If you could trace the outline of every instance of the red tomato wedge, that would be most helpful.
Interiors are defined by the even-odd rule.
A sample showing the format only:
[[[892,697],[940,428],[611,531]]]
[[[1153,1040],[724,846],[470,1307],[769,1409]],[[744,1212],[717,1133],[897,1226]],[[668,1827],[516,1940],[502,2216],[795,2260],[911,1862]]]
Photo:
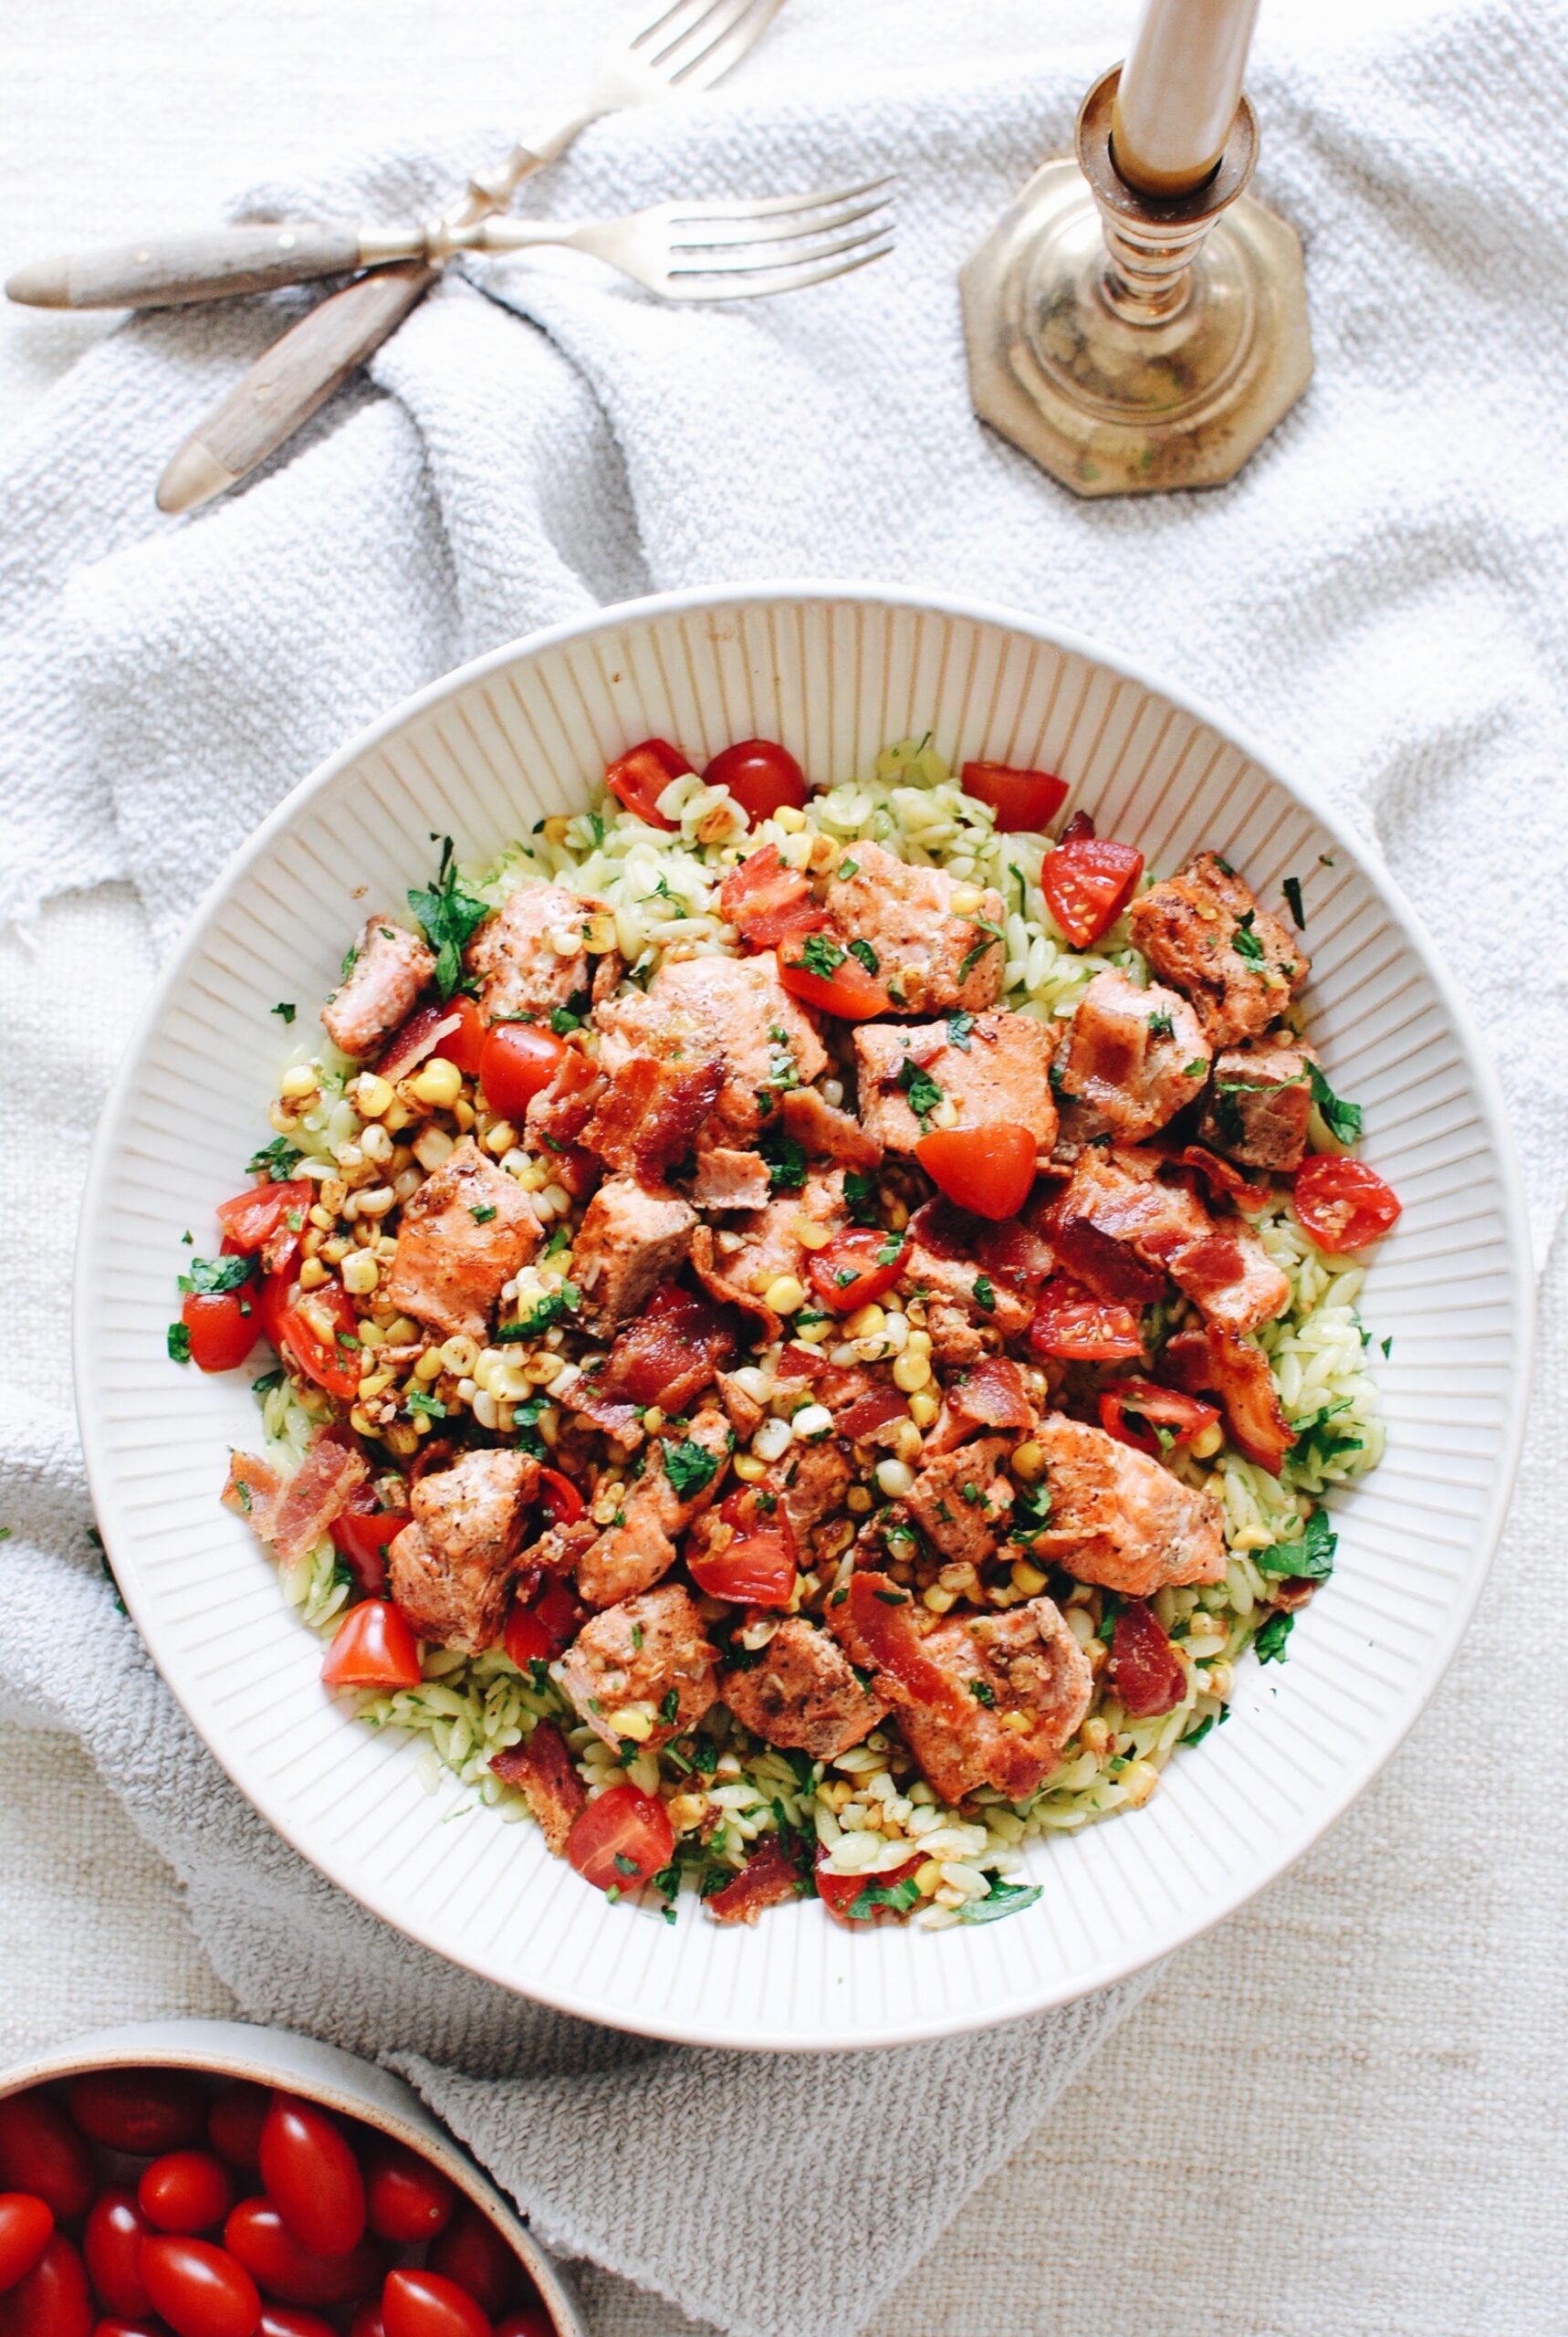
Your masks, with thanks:
[[[374,1068],[378,1074],[394,1083],[409,1075],[417,1066],[438,1051],[445,1052],[448,1041],[455,1050],[461,1043],[462,1021],[455,1001],[449,1004],[430,1004],[416,1010],[393,1035]]]
[[[564,1039],[539,1024],[517,1022],[495,1024],[484,1042],[479,1068],[480,1085],[492,1109],[510,1118],[521,1118],[534,1096],[549,1086],[563,1059],[571,1052]]]
[[[600,1890],[634,1891],[669,1862],[674,1851],[674,1830],[662,1801],[628,1784],[612,1787],[587,1805],[575,1820],[566,1841],[566,1859],[583,1879]]]
[[[350,1494],[348,1506],[329,1524],[329,1532],[334,1546],[353,1571],[358,1587],[370,1597],[382,1598],[386,1588],[386,1549],[412,1518],[406,1510],[382,1510],[371,1487],[361,1484]]]
[[[235,1368],[248,1357],[263,1330],[262,1320],[249,1285],[238,1290],[212,1294],[188,1293],[181,1305],[181,1321],[189,1334],[189,1356],[203,1372],[214,1373]]]
[[[325,1684],[333,1689],[405,1688],[418,1685],[421,1678],[417,1644],[413,1631],[396,1607],[387,1600],[367,1599],[350,1609],[336,1632],[323,1663],[321,1676]]]
[[[852,1915],[850,1911],[865,1892],[889,1891],[915,1876],[924,1860],[919,1852],[890,1871],[874,1874],[841,1874],[827,1867],[821,1854],[814,1872],[818,1894],[831,1917],[850,1928],[859,1929],[874,1923],[896,1919],[896,1911],[873,1899],[865,1914]]]
[[[55,2218],[46,2201],[33,2195],[14,2192],[0,2195],[0,2292],[10,2289],[30,2273],[42,2258],[55,2231]]]
[[[819,929],[789,938],[779,949],[779,978],[785,989],[809,1004],[841,1020],[859,1022],[888,1013],[892,1006],[891,995],[883,984],[826,929]]]
[[[1131,897],[1144,866],[1144,855],[1134,848],[1113,840],[1081,834],[1060,844],[1044,857],[1040,885],[1050,913],[1064,935],[1075,947],[1089,948],[1111,927]]]
[[[1005,832],[1042,830],[1066,800],[1068,782],[1046,771],[972,760],[962,764],[961,780],[964,791],[993,809],[998,829]]]
[[[534,1661],[550,1661],[570,1643],[583,1620],[583,1611],[564,1581],[558,1577],[549,1579],[538,1598],[530,1605],[517,1603],[512,1608],[504,1636],[504,1651],[519,1670],[526,1671]]]
[[[260,2167],[264,2185],[293,2237],[312,2254],[337,2258],[354,2248],[365,2235],[366,2204],[363,2178],[347,2136],[338,2122],[317,2105],[280,2091],[275,2093],[260,2134]]]
[[[1180,1702],[1186,1690],[1186,1672],[1183,1661],[1158,1621],[1152,1609],[1142,1599],[1129,1598],[1121,1605],[1114,1619],[1108,1671],[1113,1687],[1130,1716],[1141,1718],[1165,1713]]]
[[[1310,1156],[1301,1165],[1294,1181],[1293,1199],[1296,1214],[1313,1242],[1323,1251],[1334,1254],[1360,1250],[1386,1234],[1402,1214],[1402,1205],[1391,1187],[1369,1167],[1357,1159],[1322,1154]]]
[[[285,1359],[294,1364],[303,1375],[331,1395],[349,1399],[356,1394],[359,1383],[358,1319],[347,1292],[335,1281],[305,1294],[281,1277],[268,1277],[256,1301],[259,1324]],[[330,1326],[330,1340],[323,1335],[322,1323]]]
[[[687,1568],[702,1591],[727,1601],[771,1608],[787,1607],[795,1588],[798,1567],[797,1541],[787,1511],[780,1503],[771,1512],[763,1509],[754,1488],[742,1488],[729,1494],[719,1506],[718,1519],[734,1529],[735,1538],[723,1548],[704,1556],[688,1546]]]
[[[287,1219],[290,1212],[304,1214],[317,1200],[317,1187],[307,1179],[254,1187],[217,1205],[216,1214],[224,1229],[225,1246],[232,1254],[254,1254],[269,1243],[280,1229],[287,1231]]]
[[[1020,1124],[999,1120],[981,1127],[935,1130],[923,1137],[915,1147],[916,1158],[941,1191],[956,1205],[988,1220],[999,1221],[1016,1215],[1033,1187],[1038,1146],[1031,1131]]]
[[[744,941],[753,948],[775,948],[792,936],[821,924],[821,913],[812,899],[809,877],[784,863],[776,846],[769,843],[752,852],[724,877],[718,905],[723,917],[739,932]]]
[[[912,1247],[908,1236],[860,1228],[839,1235],[810,1257],[808,1270],[812,1287],[822,1305],[837,1314],[847,1315],[880,1298],[894,1286]]]
[[[706,784],[725,786],[753,823],[767,819],[782,807],[803,808],[807,799],[807,785],[801,767],[791,753],[779,743],[754,738],[730,744],[713,759],[702,774]]]
[[[1219,1418],[1218,1409],[1193,1397],[1141,1378],[1116,1381],[1100,1393],[1099,1409],[1103,1427],[1119,1441],[1153,1456],[1180,1448]]]
[[[693,763],[681,749],[663,739],[650,739],[631,748],[609,765],[605,773],[607,786],[625,808],[654,828],[672,832],[676,825],[657,810],[657,798],[673,780],[693,770]]]
[[[456,1028],[447,1030],[433,1052],[454,1063],[465,1076],[478,1075],[481,1053],[491,1030],[474,998],[460,994],[448,1001],[444,1013],[449,1022],[455,1020]]]
[[[1049,1279],[1040,1292],[1029,1336],[1036,1352],[1067,1360],[1113,1361],[1142,1356],[1143,1343],[1136,1316],[1126,1306],[1095,1298],[1079,1284],[1059,1274]]]
[[[972,1708],[946,1672],[925,1653],[915,1609],[910,1596],[889,1577],[871,1570],[853,1574],[847,1593],[851,1619],[867,1655],[875,1666],[891,1674],[921,1703],[956,1724],[966,1720]]]
[[[551,1525],[575,1523],[584,1514],[585,1505],[584,1498],[571,1480],[557,1470],[545,1466],[539,1471],[539,1493]]]

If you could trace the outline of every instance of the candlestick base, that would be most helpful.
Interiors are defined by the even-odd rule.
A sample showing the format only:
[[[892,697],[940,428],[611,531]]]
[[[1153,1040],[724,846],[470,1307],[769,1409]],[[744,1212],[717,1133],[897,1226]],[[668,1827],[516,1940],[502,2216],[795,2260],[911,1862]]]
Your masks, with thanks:
[[[1291,226],[1242,193],[1256,158],[1256,125],[1244,100],[1231,142],[1213,179],[1187,196],[1147,198],[1119,179],[1110,155],[1109,121],[1118,72],[1113,69],[1090,90],[1080,116],[1077,157],[1048,161],[963,269],[961,284],[973,403],[979,414],[1075,493],[1090,497],[1221,485],[1230,479],[1301,394],[1313,371],[1301,245]]]

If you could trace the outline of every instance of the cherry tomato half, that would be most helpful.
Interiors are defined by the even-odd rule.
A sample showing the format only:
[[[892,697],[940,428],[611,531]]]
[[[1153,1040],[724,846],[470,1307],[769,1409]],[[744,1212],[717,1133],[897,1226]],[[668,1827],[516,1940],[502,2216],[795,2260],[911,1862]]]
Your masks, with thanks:
[[[509,2303],[517,2284],[517,2259],[493,2224],[467,2201],[461,2201],[449,2224],[430,2248],[427,2258],[429,2269],[460,2286],[492,2320]]]
[[[288,2303],[312,2307],[350,2303],[378,2287],[386,2268],[385,2251],[370,2240],[337,2258],[318,2257],[301,2247],[289,2233],[272,2201],[256,2196],[238,2202],[225,2223],[224,2244],[267,2293]]]
[[[334,1637],[322,1664],[322,1680],[330,1689],[404,1688],[418,1686],[421,1676],[417,1642],[411,1629],[396,1607],[387,1600],[367,1599],[350,1608]]]
[[[329,1282],[307,1294],[283,1276],[268,1276],[256,1304],[260,1326],[285,1360],[293,1364],[304,1376],[330,1394],[342,1398],[353,1397],[359,1386],[358,1319],[348,1294],[338,1282]]]
[[[570,1052],[565,1040],[540,1024],[507,1022],[492,1026],[484,1043],[479,1074],[481,1088],[493,1111],[512,1118],[521,1118],[532,1098],[549,1085],[559,1065]]]
[[[220,2159],[206,2151],[187,2149],[164,2154],[152,2162],[141,2175],[137,2194],[138,2205],[148,2224],[160,2230],[186,2236],[204,2233],[223,2221],[234,2201],[235,2190],[232,2176]]]
[[[233,1369],[248,1357],[263,1330],[254,1298],[246,1288],[228,1292],[186,1294],[181,1306],[181,1319],[189,1335],[189,1357],[204,1372],[214,1373]]]
[[[821,913],[813,902],[809,876],[784,863],[776,845],[768,844],[753,850],[727,875],[720,888],[719,909],[726,921],[736,927],[747,947],[758,949],[773,948],[821,923]]]
[[[1067,1276],[1052,1276],[1040,1290],[1029,1335],[1032,1346],[1040,1354],[1069,1360],[1117,1361],[1142,1356],[1143,1343],[1136,1316],[1125,1305],[1099,1300]]]
[[[154,2234],[141,2243],[141,2269],[153,2308],[180,2337],[252,2337],[260,2318],[261,2300],[255,2281],[245,2266],[225,2248],[197,2238]]]
[[[687,1549],[688,1571],[706,1594],[731,1602],[770,1608],[786,1607],[794,1592],[798,1568],[798,1547],[788,1512],[780,1503],[767,1510],[758,1500],[758,1488],[742,1487],[727,1495],[719,1506],[718,1520],[732,1529],[734,1536],[723,1548],[699,1555],[695,1541]]]
[[[143,2318],[152,2308],[140,2267],[140,2248],[151,2228],[135,2196],[128,2189],[113,2185],[101,2191],[89,2212],[83,2234],[83,2249],[92,2286],[101,2302],[114,2313],[131,2318]]]
[[[10,2289],[35,2269],[44,2254],[56,2227],[54,2215],[46,2201],[33,2194],[12,2192],[0,2195],[0,2292]]]
[[[823,1305],[839,1314],[848,1315],[884,1295],[895,1284],[911,1248],[908,1237],[869,1229],[857,1229],[839,1235],[809,1258],[809,1274],[814,1290]]]
[[[582,1623],[583,1611],[562,1578],[551,1577],[532,1605],[514,1604],[503,1636],[505,1651],[519,1670],[526,1671],[533,1661],[550,1661],[569,1645]]]
[[[474,2299],[453,2280],[429,2269],[400,2269],[388,2274],[382,2294],[382,2316],[387,2337],[491,2337],[489,2320]]]
[[[584,1514],[586,1504],[582,1494],[570,1478],[553,1468],[546,1466],[539,1471],[539,1493],[551,1525],[576,1523]]]
[[[225,1246],[231,1254],[254,1254],[267,1246],[281,1231],[288,1231],[287,1221],[291,1212],[304,1214],[318,1199],[317,1188],[308,1179],[255,1186],[218,1204],[215,1211],[224,1230]]]
[[[1021,1124],[998,1120],[981,1127],[935,1130],[921,1137],[915,1148],[916,1158],[941,1191],[959,1207],[989,1220],[999,1221],[1015,1216],[1027,1199],[1034,1182],[1038,1148],[1032,1132]]]
[[[1155,1456],[1182,1447],[1219,1418],[1218,1409],[1193,1397],[1144,1379],[1117,1380],[1102,1391],[1098,1400],[1102,1426],[1121,1442]]]
[[[1130,1598],[1120,1606],[1113,1621],[1108,1674],[1113,1688],[1131,1717],[1152,1717],[1170,1711],[1186,1694],[1187,1675],[1183,1661],[1146,1602]]]
[[[260,2135],[260,2163],[263,2183],[293,2237],[312,2253],[331,2257],[346,2254],[363,2237],[366,2225],[365,2187],[358,2162],[340,2124],[319,2106],[280,2091],[275,2094]]]
[[[884,984],[826,930],[818,930],[793,937],[779,948],[779,975],[784,988],[804,1001],[841,1020],[860,1022],[890,1012],[893,1000]]]
[[[382,2238],[399,2244],[412,2244],[433,2239],[449,2223],[458,2196],[449,2179],[412,2151],[392,2140],[378,2140],[367,2150],[367,2217],[371,2230]]]
[[[725,786],[753,823],[767,819],[782,807],[803,808],[807,799],[807,784],[800,765],[788,749],[779,743],[755,738],[732,743],[718,753],[702,773],[706,784]]]
[[[0,2185],[43,2198],[58,2223],[72,2222],[84,2213],[95,2192],[98,2180],[92,2155],[85,2141],[57,2101],[38,2089],[0,2100]]]
[[[875,1901],[862,1914],[853,1915],[850,1912],[871,1884],[884,1891],[914,1877],[924,1860],[919,1852],[893,1870],[874,1874],[840,1874],[827,1866],[820,1854],[815,1874],[817,1892],[831,1916],[847,1927],[858,1929],[881,1921],[893,1919],[894,1912]]]
[[[65,2235],[57,2231],[47,2244],[34,2268],[5,2293],[4,2314],[6,2337],[89,2337],[94,2315],[87,2274],[79,2252]]]
[[[350,1495],[349,1504],[330,1524],[329,1530],[333,1546],[352,1570],[360,1588],[373,1598],[384,1597],[386,1583],[386,1549],[412,1518],[407,1510],[383,1510],[378,1506],[376,1495],[363,1483]]]
[[[207,2112],[207,2136],[212,2148],[227,2164],[246,2173],[258,2170],[260,2133],[270,2101],[269,2089],[242,2081],[227,2085],[214,2098]]]
[[[1058,844],[1043,860],[1040,882],[1047,906],[1060,930],[1078,948],[1088,948],[1107,931],[1128,903],[1144,866],[1144,855],[1134,848],[1113,840],[1081,835]]]
[[[605,773],[607,786],[626,809],[653,827],[669,832],[676,826],[657,810],[657,797],[675,779],[693,770],[692,762],[678,747],[660,739],[650,739],[631,748],[609,765]]]
[[[465,1077],[478,1076],[483,1049],[491,1030],[475,999],[458,994],[447,1001],[442,1011],[444,1017],[457,1016],[458,1029],[444,1033],[435,1052],[453,1063]]]
[[[1388,1183],[1361,1160],[1321,1153],[1304,1159],[1293,1183],[1293,1202],[1298,1218],[1320,1250],[1334,1254],[1360,1250],[1387,1233],[1402,1214],[1402,1204]]]
[[[971,760],[961,766],[961,782],[965,792],[991,807],[998,830],[1041,832],[1067,797],[1068,782],[1047,771]]]
[[[586,1806],[575,1820],[567,1839],[565,1856],[585,1881],[601,1890],[634,1891],[670,1861],[674,1851],[674,1831],[663,1802],[630,1784],[612,1787]]]

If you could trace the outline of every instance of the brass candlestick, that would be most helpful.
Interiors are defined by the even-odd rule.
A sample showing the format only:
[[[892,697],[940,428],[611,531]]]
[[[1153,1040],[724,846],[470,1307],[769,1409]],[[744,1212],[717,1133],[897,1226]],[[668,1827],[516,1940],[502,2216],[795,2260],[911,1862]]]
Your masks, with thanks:
[[[1188,194],[1148,195],[1124,181],[1115,167],[1110,127],[1121,68],[1115,67],[1091,87],[1078,115],[1075,155],[1047,162],[962,270],[961,284],[973,403],[977,413],[1075,493],[1088,497],[1215,486],[1229,480],[1304,391],[1313,366],[1301,245],[1292,228],[1245,194],[1260,143],[1253,109],[1242,97],[1224,153],[1210,178]]]

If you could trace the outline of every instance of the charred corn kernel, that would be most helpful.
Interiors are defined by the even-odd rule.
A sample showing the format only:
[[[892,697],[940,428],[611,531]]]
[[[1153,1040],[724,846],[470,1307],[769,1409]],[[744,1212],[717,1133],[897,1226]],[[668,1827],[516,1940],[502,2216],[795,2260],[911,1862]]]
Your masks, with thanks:
[[[354,1198],[356,1202],[355,1217],[359,1220],[378,1220],[389,1214],[396,1203],[395,1190],[391,1184],[382,1184],[360,1190]]]
[[[1084,1721],[1081,1734],[1081,1740],[1084,1748],[1098,1757],[1107,1751],[1111,1739],[1111,1732],[1105,1721],[1100,1715],[1093,1715]]]
[[[797,1342],[810,1346],[818,1346],[823,1344],[832,1336],[835,1326],[831,1318],[818,1322],[792,1326],[791,1336]]]
[[[821,874],[840,860],[843,848],[831,837],[824,834],[818,834],[813,837],[809,865],[813,873]]]
[[[319,1287],[329,1279],[327,1269],[319,1256],[305,1259],[301,1266],[299,1275],[299,1286],[307,1291]]]
[[[925,1860],[917,1870],[914,1879],[921,1895],[929,1895],[936,1892],[943,1882],[941,1864],[936,1860]]]
[[[733,1472],[743,1483],[753,1483],[760,1482],[767,1473],[767,1464],[751,1453],[737,1453],[732,1462]],[[849,1498],[852,1506],[854,1497],[852,1492]]]
[[[392,1138],[382,1126],[371,1121],[361,1133],[361,1147],[365,1160],[383,1168],[391,1159],[394,1149]]]
[[[453,1138],[443,1130],[428,1126],[415,1139],[412,1148],[415,1160],[427,1171],[433,1172],[442,1165],[455,1148]]]
[[[935,1582],[922,1593],[923,1604],[931,1611],[939,1615],[948,1613],[957,1602],[956,1593],[943,1587]]]
[[[454,1335],[445,1341],[439,1351],[444,1367],[461,1378],[472,1375],[478,1362],[480,1351],[476,1341],[466,1335]]]
[[[1028,1561],[1020,1559],[1013,1564],[1010,1570],[1010,1576],[1014,1588],[1027,1598],[1034,1598],[1046,1588],[1048,1577],[1040,1568]]]
[[[773,815],[777,824],[788,833],[798,833],[806,830],[807,823],[804,812],[797,807],[785,805],[779,808]]]
[[[665,1416],[662,1407],[654,1405],[647,1408],[642,1417],[642,1423],[646,1432],[650,1434],[657,1433],[664,1427]]]
[[[923,1389],[910,1396],[909,1408],[910,1417],[915,1425],[922,1430],[929,1428],[936,1420],[940,1409],[939,1399],[931,1392]]]
[[[319,1255],[328,1264],[338,1266],[349,1253],[352,1245],[348,1237],[335,1236],[322,1244]]]
[[[846,1495],[846,1506],[853,1514],[868,1514],[873,1505],[871,1493],[862,1486],[857,1485],[851,1488]]]
[[[654,1724],[654,1713],[646,1703],[636,1703],[614,1710],[604,1714],[606,1724],[621,1735],[639,1744],[645,1743],[652,1734]]]
[[[501,1120],[492,1124],[481,1139],[485,1149],[497,1159],[517,1143],[517,1131],[510,1121]]]
[[[1043,1450],[1038,1442],[1031,1440],[1023,1442],[1014,1449],[1009,1463],[1012,1474],[1025,1483],[1036,1483],[1042,1474],[1045,1467],[1045,1457]]]
[[[356,1432],[362,1436],[373,1438],[381,1432],[376,1426],[357,1404],[350,1411],[350,1423]]]
[[[430,1349],[416,1358],[413,1368],[414,1375],[423,1383],[429,1384],[439,1378],[445,1367],[440,1349]]]
[[[956,917],[972,917],[982,908],[984,896],[979,888],[961,885],[952,894],[950,901],[951,913]]]
[[[672,1826],[677,1833],[690,1832],[701,1825],[707,1813],[707,1799],[705,1794],[685,1793],[674,1796],[666,1802],[666,1811]]]
[[[1233,1681],[1233,1669],[1228,1660],[1211,1663],[1207,1668],[1205,1684],[1207,1691],[1223,1701],[1229,1696]]]
[[[563,844],[567,838],[570,819],[565,815],[553,815],[543,823],[542,833],[547,841],[556,844]]]
[[[885,1210],[889,1229],[898,1232],[905,1230],[909,1221],[909,1211],[903,1200],[894,1200]]]
[[[539,1193],[549,1181],[549,1174],[543,1163],[537,1160],[528,1159],[525,1167],[516,1172],[518,1181],[526,1191]]]
[[[380,1121],[395,1100],[395,1090],[392,1083],[373,1072],[361,1074],[355,1085],[354,1103],[356,1108],[366,1120]]]
[[[269,1124],[277,1134],[290,1135],[299,1127],[299,1118],[278,1101],[268,1105],[267,1115]]]
[[[502,1406],[513,1405],[526,1399],[537,1383],[529,1375],[529,1364],[523,1362],[503,1362],[493,1370],[489,1381],[489,1391]]]
[[[394,1095],[394,1099],[383,1115],[380,1116],[384,1126],[395,1135],[405,1129],[411,1125],[413,1116],[406,1104]]]
[[[362,1404],[369,1401],[383,1391],[393,1383],[395,1375],[392,1369],[383,1368],[361,1379],[357,1392],[359,1400]]]
[[[614,915],[609,912],[597,912],[587,917],[583,927],[583,945],[590,955],[604,955],[614,949],[617,943],[617,927]]]
[[[898,1422],[894,1433],[894,1453],[900,1465],[909,1463],[917,1458],[922,1449],[922,1440],[918,1425],[911,1420]]]
[[[1030,1733],[1032,1724],[1029,1713],[1019,1710],[1004,1712],[999,1717],[1001,1726],[1010,1733],[1020,1735]]]
[[[795,1275],[787,1273],[775,1277],[762,1294],[765,1305],[780,1315],[792,1315],[804,1305],[806,1294],[801,1283]]]
[[[279,1095],[286,1101],[300,1100],[313,1094],[319,1085],[319,1074],[312,1064],[301,1064],[291,1067],[284,1073],[279,1082]]]
[[[932,1347],[931,1335],[923,1327],[912,1327],[908,1335],[906,1346],[909,1352],[929,1356]]]
[[[565,1368],[565,1359],[554,1351],[546,1349],[532,1356],[522,1368],[522,1375],[528,1388],[549,1387],[557,1379]],[[517,1389],[513,1400],[518,1399],[523,1391]]]
[[[354,1251],[344,1260],[340,1270],[343,1285],[352,1295],[366,1296],[376,1288],[380,1276],[379,1263],[373,1254],[362,1249]]]
[[[1210,1422],[1202,1428],[1192,1440],[1189,1449],[1194,1458],[1201,1461],[1212,1458],[1220,1449],[1223,1442],[1223,1431],[1218,1422]]]
[[[1158,1784],[1158,1769],[1151,1763],[1140,1760],[1133,1763],[1122,1773],[1120,1782],[1125,1790],[1128,1807],[1140,1807],[1148,1800]]]
[[[409,1423],[397,1423],[385,1431],[383,1440],[391,1450],[401,1457],[409,1457],[418,1449],[419,1434],[416,1427]]]
[[[873,1337],[886,1327],[887,1317],[884,1310],[874,1303],[868,1303],[856,1310],[844,1323],[842,1327],[845,1337],[852,1340]]]
[[[455,1064],[437,1054],[429,1059],[414,1074],[409,1084],[413,1095],[419,1102],[436,1108],[451,1108],[462,1092],[462,1074]]]
[[[803,1248],[810,1252],[816,1252],[825,1248],[834,1237],[830,1230],[812,1218],[802,1214],[793,1220],[792,1230],[795,1237]]]

